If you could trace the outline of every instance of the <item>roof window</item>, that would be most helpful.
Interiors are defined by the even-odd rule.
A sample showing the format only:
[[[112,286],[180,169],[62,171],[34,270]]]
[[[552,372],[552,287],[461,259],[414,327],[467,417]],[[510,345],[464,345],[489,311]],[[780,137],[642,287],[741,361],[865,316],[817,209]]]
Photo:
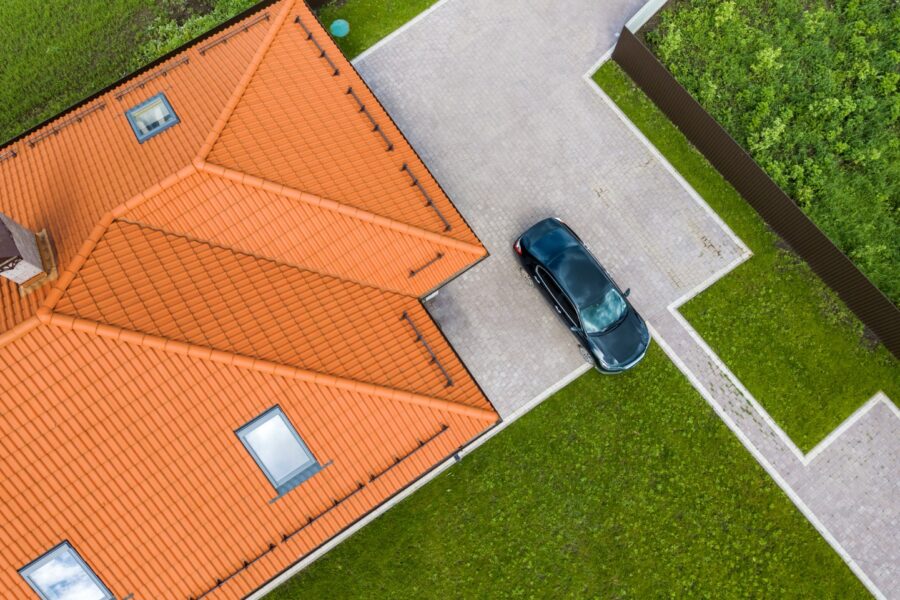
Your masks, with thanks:
[[[317,461],[280,407],[276,406],[268,410],[237,430],[237,435],[274,487],[280,496],[292,489],[321,470],[322,466]]]
[[[71,545],[67,542],[63,542],[20,570],[19,572],[42,600],[115,600],[114,596],[92,571]]]
[[[127,118],[139,142],[143,142],[179,122],[178,118],[164,94],[160,93],[142,103],[126,111]]]

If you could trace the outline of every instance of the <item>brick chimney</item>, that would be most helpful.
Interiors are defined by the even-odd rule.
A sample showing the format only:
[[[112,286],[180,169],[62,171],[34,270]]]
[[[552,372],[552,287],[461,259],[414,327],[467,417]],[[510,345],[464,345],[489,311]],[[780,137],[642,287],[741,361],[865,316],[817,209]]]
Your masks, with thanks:
[[[0,212],[0,275],[18,284],[21,296],[25,296],[48,281],[56,279],[57,271],[53,254],[45,230],[36,234],[20,225],[4,214]]]

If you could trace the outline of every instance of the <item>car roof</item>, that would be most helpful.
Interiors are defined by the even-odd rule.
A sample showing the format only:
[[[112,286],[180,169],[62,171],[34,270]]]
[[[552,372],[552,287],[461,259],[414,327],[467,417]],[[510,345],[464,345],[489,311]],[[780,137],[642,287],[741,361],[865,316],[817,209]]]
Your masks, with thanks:
[[[594,258],[582,245],[578,244],[566,248],[549,261],[546,266],[560,287],[564,290],[571,300],[579,309],[590,305],[600,300],[612,285],[605,273]]]
[[[578,240],[564,224],[554,218],[548,218],[537,223],[530,228],[521,236],[527,246],[529,253],[539,261],[545,264],[565,249],[580,244]]]

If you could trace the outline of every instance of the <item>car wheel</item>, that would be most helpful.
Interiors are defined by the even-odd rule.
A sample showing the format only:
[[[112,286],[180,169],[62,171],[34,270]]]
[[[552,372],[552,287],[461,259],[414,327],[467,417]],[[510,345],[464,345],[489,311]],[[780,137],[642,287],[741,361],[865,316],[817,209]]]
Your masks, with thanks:
[[[519,273],[522,278],[527,281],[530,286],[534,287],[535,283],[531,275],[527,271],[524,267],[519,267]]]
[[[578,346],[579,352],[583,358],[588,364],[594,365],[595,361],[591,353],[587,349],[580,345]]]

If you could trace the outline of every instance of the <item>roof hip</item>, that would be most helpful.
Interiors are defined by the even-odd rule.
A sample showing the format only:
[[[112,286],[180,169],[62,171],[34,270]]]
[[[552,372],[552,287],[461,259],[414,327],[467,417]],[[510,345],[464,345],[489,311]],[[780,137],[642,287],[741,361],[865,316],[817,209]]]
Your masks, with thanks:
[[[414,236],[480,257],[485,255],[485,249],[479,245],[473,244],[373,213],[366,210],[344,204],[249,174],[195,158],[193,166],[198,170],[246,185],[284,196],[293,200],[305,202],[312,205],[356,218],[360,220]]]
[[[197,156],[197,161],[204,161],[211,151],[216,141],[227,124],[228,120],[243,96],[256,71],[289,13],[294,6],[293,2],[286,2],[270,27],[259,48],[247,68],[232,95],[214,124],[204,143],[199,150]]]

